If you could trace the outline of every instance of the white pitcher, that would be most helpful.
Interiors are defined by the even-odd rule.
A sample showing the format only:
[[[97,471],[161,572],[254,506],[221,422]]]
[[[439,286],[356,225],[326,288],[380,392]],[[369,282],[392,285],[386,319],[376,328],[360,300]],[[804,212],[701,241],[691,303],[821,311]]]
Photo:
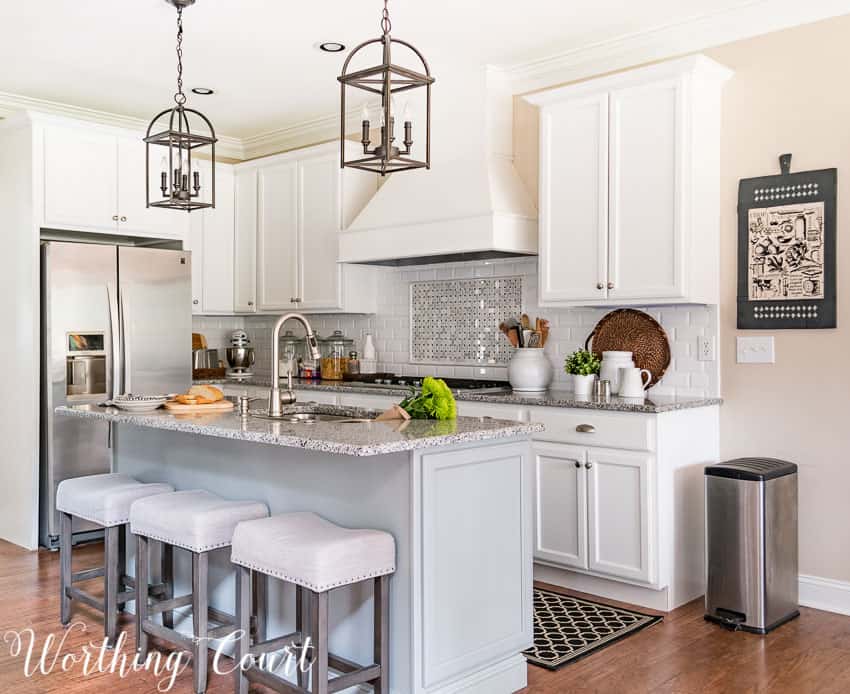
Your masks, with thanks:
[[[602,380],[608,380],[611,385],[611,390],[612,394],[618,394],[620,387],[620,370],[623,368],[634,368],[633,353],[629,351],[603,351],[599,377]]]
[[[645,395],[645,389],[652,380],[652,375],[650,371],[646,369],[641,369],[634,367],[621,368],[619,372],[619,396],[629,398],[643,398]]]

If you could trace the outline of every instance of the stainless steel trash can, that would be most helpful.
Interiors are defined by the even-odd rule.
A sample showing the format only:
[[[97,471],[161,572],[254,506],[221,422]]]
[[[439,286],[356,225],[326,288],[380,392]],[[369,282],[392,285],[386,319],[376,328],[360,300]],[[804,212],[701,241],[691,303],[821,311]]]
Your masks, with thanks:
[[[765,458],[743,458],[705,467],[707,579],[705,602],[705,619],[763,635],[798,615],[798,543],[797,466],[790,462]]]

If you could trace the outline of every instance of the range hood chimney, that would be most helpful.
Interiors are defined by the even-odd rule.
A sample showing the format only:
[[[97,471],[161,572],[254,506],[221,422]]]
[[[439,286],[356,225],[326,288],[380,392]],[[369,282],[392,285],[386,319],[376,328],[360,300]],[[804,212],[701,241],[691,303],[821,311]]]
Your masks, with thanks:
[[[397,173],[389,176],[376,194],[346,230],[340,234],[340,261],[345,263],[397,266],[536,255],[538,251],[536,207],[513,166],[512,149],[512,97],[499,71],[488,67],[476,91],[470,94],[468,82],[462,95],[453,100],[451,90],[441,94],[436,86],[433,112],[435,149],[431,169]],[[459,156],[447,156],[437,150],[444,135],[449,142],[445,150],[463,153]],[[475,134],[459,143],[450,143],[458,137],[459,125]]]

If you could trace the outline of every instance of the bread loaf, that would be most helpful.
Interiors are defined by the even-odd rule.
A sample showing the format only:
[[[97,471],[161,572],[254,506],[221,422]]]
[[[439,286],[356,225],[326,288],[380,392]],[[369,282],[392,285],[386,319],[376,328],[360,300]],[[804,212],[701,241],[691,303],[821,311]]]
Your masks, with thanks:
[[[224,395],[222,391],[216,387],[211,385],[195,385],[190,388],[187,395],[196,399],[197,404],[210,404],[224,400]]]

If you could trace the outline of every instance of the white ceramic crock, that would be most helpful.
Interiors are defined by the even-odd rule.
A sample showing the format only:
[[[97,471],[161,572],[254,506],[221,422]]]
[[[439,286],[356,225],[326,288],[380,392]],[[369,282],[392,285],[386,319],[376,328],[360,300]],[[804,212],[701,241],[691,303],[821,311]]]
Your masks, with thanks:
[[[608,380],[611,385],[611,390],[612,394],[618,394],[620,382],[620,368],[634,368],[633,353],[629,351],[603,351],[599,377],[602,380]]]
[[[586,375],[580,375],[574,374],[572,377],[574,394],[576,398],[586,398],[590,396],[594,382],[596,378],[596,374]]]
[[[515,348],[508,367],[508,379],[514,391],[523,392],[541,392],[547,390],[552,381],[553,373],[552,365],[542,348]]]

